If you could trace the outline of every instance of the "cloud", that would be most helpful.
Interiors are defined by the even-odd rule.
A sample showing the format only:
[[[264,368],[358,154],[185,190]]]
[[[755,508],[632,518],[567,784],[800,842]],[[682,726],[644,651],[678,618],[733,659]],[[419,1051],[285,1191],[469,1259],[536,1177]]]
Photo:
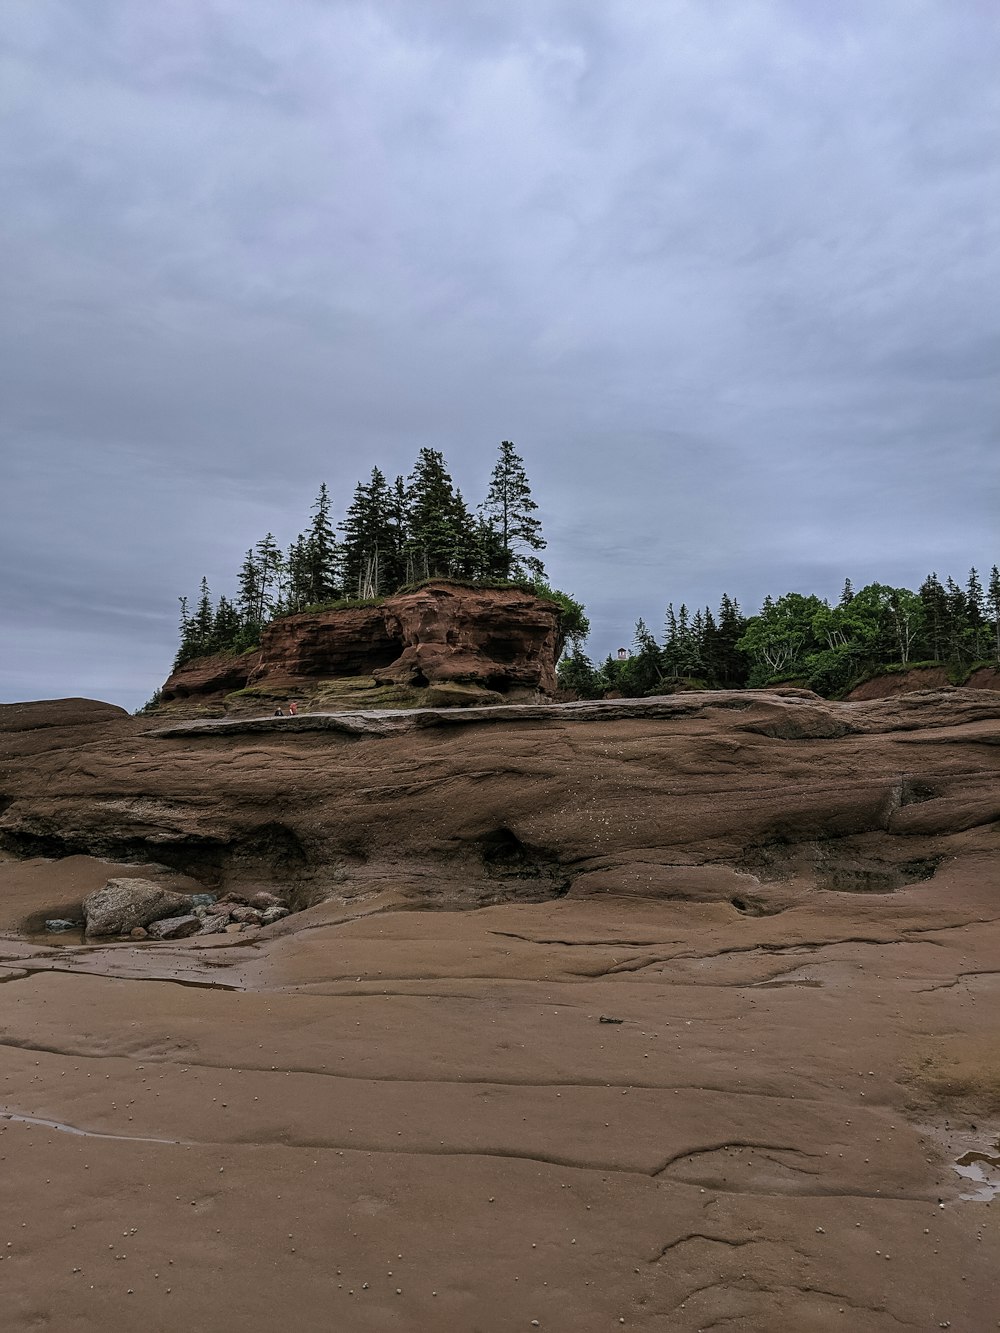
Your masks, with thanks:
[[[724,589],[750,604],[796,585],[835,595],[844,576],[914,584],[933,566],[957,574],[995,561],[1000,452],[996,449],[1000,171],[994,150],[1000,21],[992,7],[924,0],[886,5],[620,0],[609,3],[324,0],[280,7],[271,0],[182,0],[166,7],[13,0],[0,49],[2,241],[8,262],[0,282],[0,436],[4,458],[0,559],[19,574],[1,594],[0,696],[27,689],[25,665],[72,694],[81,653],[117,700],[141,703],[170,665],[176,595],[192,592],[203,571],[221,592],[249,544],[270,528],[285,542],[301,528],[321,479],[342,505],[373,464],[405,474],[420,446],[442,448],[470,500],[484,491],[497,441],[512,437],[525,457],[549,537],[552,575],[591,606],[597,654],[628,640],[638,615],[658,626],[667,600],[715,604]]]

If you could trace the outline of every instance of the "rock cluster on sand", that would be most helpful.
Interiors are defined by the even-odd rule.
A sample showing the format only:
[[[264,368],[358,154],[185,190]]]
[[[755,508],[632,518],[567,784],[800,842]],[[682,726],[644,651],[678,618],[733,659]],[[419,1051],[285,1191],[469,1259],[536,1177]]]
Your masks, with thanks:
[[[163,918],[179,915],[191,907],[190,896],[176,893],[148,880],[127,878],[114,878],[85,898],[83,908],[86,925],[85,933],[88,938],[129,934],[134,929],[147,927]]]
[[[135,939],[175,940],[198,934],[224,932],[235,924],[240,930],[269,925],[290,913],[284,899],[263,890],[249,897],[231,892],[217,901],[207,903],[196,900],[206,895],[179,894],[144,879],[114,878],[85,898],[83,906],[87,937],[128,936]]]

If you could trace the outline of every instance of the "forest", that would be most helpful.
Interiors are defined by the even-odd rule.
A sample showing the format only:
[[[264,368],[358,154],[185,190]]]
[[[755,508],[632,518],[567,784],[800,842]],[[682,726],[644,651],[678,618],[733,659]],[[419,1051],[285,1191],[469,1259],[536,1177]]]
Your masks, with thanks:
[[[548,588],[539,552],[546,547],[523,461],[510,441],[502,441],[485,498],[472,510],[452,481],[442,452],[422,447],[411,473],[390,483],[380,468],[374,467],[368,480],[357,484],[343,520],[334,522],[333,502],[325,483],[321,486],[307,527],[284,551],[270,531],[247,552],[235,578],[236,595],[213,597],[205,577],[193,602],[181,596],[180,643],[173,669],[194,658],[221,651],[244,652],[258,645],[264,624],[289,613],[369,603],[430,578],[446,577],[475,583],[525,586],[559,603],[567,636],[585,637],[588,628],[582,606],[569,596]]]
[[[610,656],[596,668],[577,643],[559,665],[560,687],[582,698],[598,698],[610,692],[632,697],[668,692],[676,687],[739,688],[794,681],[832,698],[872,675],[924,665],[943,665],[957,682],[976,666],[1000,662],[1000,570],[993,565],[985,590],[976,568],[971,569],[964,585],[929,573],[916,592],[874,582],[856,591],[848,578],[836,606],[815,595],[787,592],[776,599],[767,596],[758,614],[745,616],[736,601],[723,594],[717,615],[708,607],[691,612],[686,604],[667,606],[663,641],[659,643],[642,619],[637,622],[632,654],[623,661]]]

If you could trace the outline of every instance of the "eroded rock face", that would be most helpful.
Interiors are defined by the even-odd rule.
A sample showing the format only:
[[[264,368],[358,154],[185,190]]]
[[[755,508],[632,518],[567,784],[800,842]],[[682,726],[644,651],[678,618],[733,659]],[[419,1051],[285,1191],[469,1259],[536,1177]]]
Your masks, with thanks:
[[[548,696],[556,689],[555,665],[562,647],[557,607],[516,589],[479,589],[443,582],[389,598],[379,606],[288,616],[265,627],[260,651],[239,656],[224,654],[192,660],[170,676],[161,690],[163,703],[221,701],[227,693],[248,687],[266,692],[310,691],[320,680],[373,675],[377,681],[418,686],[465,687],[467,699],[452,698],[443,702],[495,701],[469,693],[478,689],[529,696],[538,691]]]
[[[220,696],[246,687],[255,671],[259,669],[261,658],[260,652],[237,654],[222,653],[196,659],[187,663],[172,674],[162,688],[161,697],[164,702],[173,702],[191,697],[195,698]]]
[[[305,613],[281,619],[267,626],[263,633],[259,662],[249,678],[251,686],[282,686],[316,678],[372,674],[376,669],[387,665],[400,655],[404,644],[387,627],[383,606],[311,614]]]
[[[129,934],[134,928],[148,928],[162,918],[178,915],[191,906],[190,896],[176,893],[148,880],[127,878],[114,878],[84,899],[83,908],[88,938]]]
[[[515,589],[485,590],[434,583],[408,595],[390,599],[384,608],[388,628],[405,646],[397,661],[375,672],[377,680],[422,685],[438,682],[464,681],[504,693],[514,688],[551,694],[556,689],[555,664],[562,646],[556,607]]]

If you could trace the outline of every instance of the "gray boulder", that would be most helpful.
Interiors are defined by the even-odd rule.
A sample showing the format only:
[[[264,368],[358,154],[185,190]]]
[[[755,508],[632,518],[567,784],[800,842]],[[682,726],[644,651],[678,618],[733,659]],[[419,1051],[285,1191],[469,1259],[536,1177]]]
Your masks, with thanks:
[[[219,914],[207,915],[201,919],[201,928],[200,933],[207,934],[224,933],[230,922],[229,912],[217,913]]]
[[[159,919],[189,911],[191,905],[190,896],[170,891],[148,880],[127,878],[109,879],[104,886],[88,895],[83,901],[83,910],[86,923],[85,933],[88,938],[129,934],[135,928],[148,926]]]
[[[150,939],[165,940],[180,939],[201,931],[203,923],[201,918],[192,914],[163,918],[153,922],[146,928]]]

